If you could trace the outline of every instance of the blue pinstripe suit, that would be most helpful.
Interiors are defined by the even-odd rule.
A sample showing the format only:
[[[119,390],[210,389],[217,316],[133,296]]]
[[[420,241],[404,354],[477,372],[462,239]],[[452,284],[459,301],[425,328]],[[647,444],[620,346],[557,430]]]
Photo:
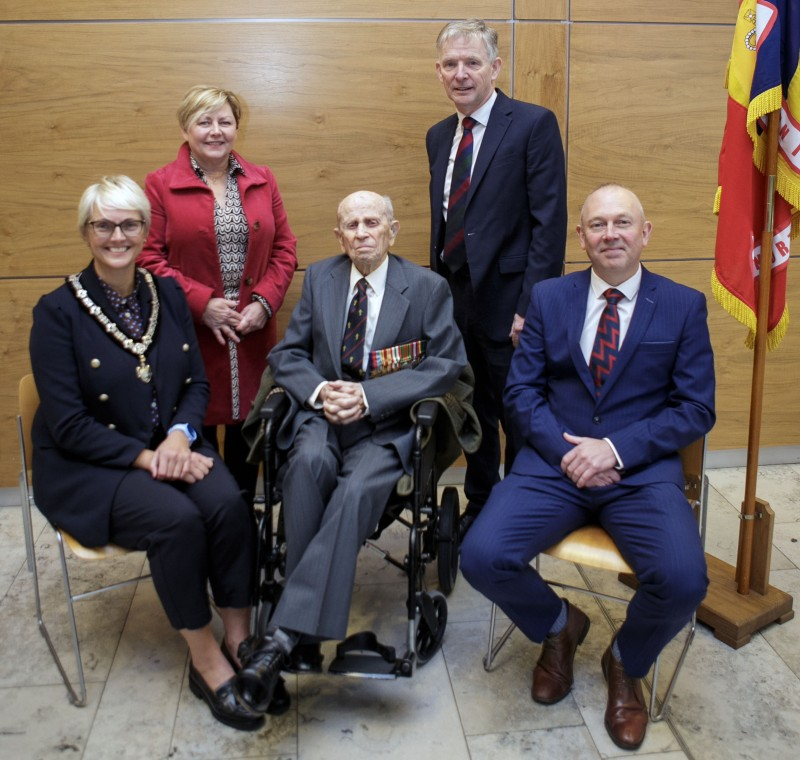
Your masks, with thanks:
[[[514,355],[505,392],[506,410],[525,440],[510,475],[497,486],[462,546],[462,571],[470,583],[499,605],[533,641],[542,641],[560,611],[559,598],[528,564],[532,558],[581,524],[595,520],[609,531],[641,583],[617,639],[629,676],[643,677],[664,645],[677,633],[703,598],[707,584],[705,562],[692,513],[683,495],[683,480],[678,450],[707,432],[714,423],[714,370],[704,295],[643,269],[641,285],[627,335],[615,366],[598,398],[579,344],[585,316],[590,269],[535,285],[519,347]],[[625,466],[620,483],[604,487],[579,489],[560,470],[560,461],[571,447],[562,433],[612,440]]]

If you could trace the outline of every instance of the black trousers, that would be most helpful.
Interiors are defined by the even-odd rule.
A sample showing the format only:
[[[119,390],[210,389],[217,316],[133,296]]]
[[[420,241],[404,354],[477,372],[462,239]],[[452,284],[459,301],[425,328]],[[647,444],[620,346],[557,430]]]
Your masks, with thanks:
[[[445,271],[454,298],[454,317],[463,337],[467,356],[475,375],[475,390],[473,404],[482,429],[482,440],[477,452],[465,454],[467,463],[464,490],[469,503],[468,511],[475,513],[486,502],[493,487],[499,480],[501,453],[499,428],[502,424],[506,439],[504,458],[504,472],[509,473],[519,447],[518,435],[506,421],[503,403],[503,393],[514,349],[509,337],[499,342],[488,337],[483,324],[482,315],[478,312],[467,266],[463,266],[456,273]]]
[[[224,462],[236,481],[245,499],[249,504],[253,503],[256,489],[259,466],[248,464],[247,459],[249,447],[242,436],[243,422],[225,426],[224,447]],[[216,451],[220,449],[217,434],[217,426],[204,426],[202,430],[203,438],[211,444]]]
[[[244,500],[235,481],[219,457],[208,444],[203,444],[202,453],[215,459],[214,466],[204,479],[194,484],[154,480],[145,470],[134,469],[121,481],[112,506],[110,538],[112,542],[127,548],[146,551],[155,588],[171,624],[176,629],[199,629],[211,622],[211,615],[207,587],[209,583],[217,607],[244,608],[252,603],[254,583],[255,529],[251,507]]]

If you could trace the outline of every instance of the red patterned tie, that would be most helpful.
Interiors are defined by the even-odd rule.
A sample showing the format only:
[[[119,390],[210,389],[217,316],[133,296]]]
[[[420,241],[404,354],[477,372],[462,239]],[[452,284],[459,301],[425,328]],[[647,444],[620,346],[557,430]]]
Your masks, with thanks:
[[[617,304],[625,296],[615,288],[606,289],[603,295],[608,300],[600,318],[590,359],[589,368],[594,381],[596,397],[600,395],[603,384],[614,367],[619,352],[620,325]]]
[[[464,241],[464,220],[467,194],[470,184],[473,153],[473,139],[472,130],[476,123],[475,119],[465,116],[462,122],[463,133],[456,152],[452,176],[448,205],[448,213],[443,251],[443,259],[451,271],[456,271],[466,262],[466,256]]]
[[[354,377],[363,377],[362,369],[364,352],[364,342],[368,310],[367,281],[364,277],[357,282],[356,291],[350,304],[342,347],[342,365],[344,370]]]

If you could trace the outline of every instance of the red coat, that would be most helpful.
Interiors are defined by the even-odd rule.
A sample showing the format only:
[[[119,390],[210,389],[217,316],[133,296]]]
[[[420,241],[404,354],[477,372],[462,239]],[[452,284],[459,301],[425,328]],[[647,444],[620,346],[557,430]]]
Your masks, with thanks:
[[[211,297],[224,297],[214,222],[214,196],[212,190],[198,178],[191,166],[188,144],[183,143],[176,160],[146,176],[145,192],[152,206],[152,220],[148,240],[137,262],[158,275],[175,277],[185,291],[193,318],[211,389],[205,423],[210,425],[235,423],[245,418],[256,395],[268,353],[277,341],[275,313],[280,309],[297,265],[296,245],[274,176],[268,167],[253,164],[233,153],[245,172],[237,178],[243,207],[249,226],[248,250],[240,288],[239,309],[251,304],[254,292],[266,299],[274,313],[263,329],[242,337],[239,349],[240,420],[233,419],[230,369],[227,346],[220,346],[212,332],[200,319]]]

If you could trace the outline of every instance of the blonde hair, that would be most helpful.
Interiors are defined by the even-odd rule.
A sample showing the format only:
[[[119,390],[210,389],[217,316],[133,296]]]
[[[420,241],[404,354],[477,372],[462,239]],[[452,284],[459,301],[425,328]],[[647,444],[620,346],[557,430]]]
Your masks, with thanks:
[[[87,187],[80,200],[78,208],[78,229],[83,234],[94,210],[132,210],[138,212],[149,230],[151,219],[151,209],[149,201],[138,184],[125,175],[103,176],[100,181]]]
[[[205,114],[219,110],[227,104],[231,109],[238,129],[242,111],[241,104],[237,96],[233,92],[220,88],[203,85],[196,85],[187,91],[177,111],[178,122],[182,130],[186,131],[198,121]]]

